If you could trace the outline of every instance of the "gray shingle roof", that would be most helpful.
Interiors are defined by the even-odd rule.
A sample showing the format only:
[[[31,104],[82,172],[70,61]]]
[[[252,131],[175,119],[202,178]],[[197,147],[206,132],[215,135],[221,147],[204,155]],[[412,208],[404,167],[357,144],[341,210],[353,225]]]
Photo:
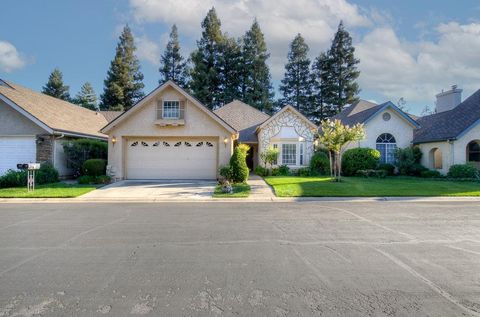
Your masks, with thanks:
[[[374,103],[363,100],[359,100],[348,107],[338,114],[330,118],[333,120],[337,119],[341,121],[345,125],[351,126],[356,124],[365,122],[365,121],[382,107],[382,105],[378,105]]]
[[[477,121],[480,120],[480,90],[477,90],[476,92],[466,99],[456,107],[451,110],[419,118],[418,121],[421,127],[414,132],[414,136],[413,143],[423,143],[435,141],[442,141],[456,138],[463,132]]]
[[[259,142],[255,132],[257,127],[258,126],[270,118],[270,116],[249,105],[237,100],[231,102],[218,109],[213,112],[239,132],[239,137],[238,141],[241,143],[252,142]]]

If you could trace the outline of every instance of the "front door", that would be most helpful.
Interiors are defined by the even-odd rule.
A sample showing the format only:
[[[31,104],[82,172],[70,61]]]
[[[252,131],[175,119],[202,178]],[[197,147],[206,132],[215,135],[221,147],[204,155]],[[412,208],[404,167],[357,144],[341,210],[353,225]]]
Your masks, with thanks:
[[[255,146],[251,145],[249,150],[247,154],[246,161],[248,167],[250,171],[253,171],[254,167],[254,158],[255,152],[254,147]]]

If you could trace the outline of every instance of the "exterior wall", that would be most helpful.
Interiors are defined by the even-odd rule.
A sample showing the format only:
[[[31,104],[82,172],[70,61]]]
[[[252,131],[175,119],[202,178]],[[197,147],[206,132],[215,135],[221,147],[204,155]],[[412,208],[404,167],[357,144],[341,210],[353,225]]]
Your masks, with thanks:
[[[305,145],[305,161],[302,166],[307,166],[314,151],[313,141],[314,143],[315,134],[310,125],[302,118],[292,111],[287,110],[281,113],[259,131],[258,136],[258,148],[257,161],[261,163],[260,155],[267,149],[274,144],[289,143],[296,143],[303,142]],[[302,167],[298,165],[296,166],[289,166],[293,168]],[[298,148],[297,150],[297,158],[298,156]],[[280,146],[279,149],[281,151]]]
[[[1,100],[0,101],[0,135],[17,135],[19,136],[34,135],[46,133],[46,131],[8,105]]]
[[[414,128],[405,119],[401,117],[394,111],[388,109],[377,115],[364,125],[366,136],[364,140],[349,144],[346,148],[365,147],[375,149],[378,136],[384,133],[388,133],[394,136],[398,148],[404,148],[410,146],[413,139]],[[383,120],[383,113],[389,113],[392,118],[388,121]]]
[[[435,166],[433,165],[432,150],[437,148],[441,151],[442,161],[442,169],[437,169],[440,173],[445,174],[448,172],[449,167],[453,164],[454,160],[452,153],[453,144],[448,142],[433,142],[431,143],[424,143],[418,145],[421,150],[423,155],[422,154],[421,164],[426,167],[430,169],[435,169]]]
[[[168,87],[148,103],[137,109],[130,116],[109,132],[109,149],[108,158],[109,172],[115,179],[123,179],[125,176],[125,150],[127,137],[192,137],[215,138],[218,142],[218,154],[217,167],[228,164],[233,151],[233,142],[231,133],[218,123],[202,110],[187,100],[185,107],[185,125],[181,126],[161,126],[155,125],[156,115],[156,104],[160,99],[167,100],[185,100],[184,96],[173,88]],[[114,136],[117,141],[115,145],[111,142]],[[227,139],[227,144],[224,144],[224,139]]]
[[[54,167],[58,170],[60,177],[64,178],[71,177],[73,174],[73,169],[69,168],[67,163],[64,151],[63,146],[64,143],[69,141],[73,139],[64,137],[62,138],[57,138],[54,140],[53,149],[53,153],[54,157],[53,159],[54,163]]]
[[[42,163],[48,163],[53,164],[54,146],[54,138],[52,135],[46,134],[44,135],[38,135],[37,138],[37,151],[36,158],[37,162]]]
[[[477,125],[468,131],[454,142],[454,160],[455,164],[465,164],[467,161],[466,151],[468,143],[474,140],[480,140],[480,123],[477,123]]]

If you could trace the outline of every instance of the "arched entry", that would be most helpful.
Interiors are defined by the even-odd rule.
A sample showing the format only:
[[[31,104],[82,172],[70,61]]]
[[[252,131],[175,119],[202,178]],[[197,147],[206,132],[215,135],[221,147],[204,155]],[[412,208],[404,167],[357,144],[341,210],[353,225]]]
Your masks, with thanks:
[[[443,167],[443,162],[442,153],[440,149],[438,148],[434,148],[430,150],[429,155],[429,167],[433,169],[442,169]]]
[[[480,140],[473,140],[467,144],[466,151],[466,161],[474,164],[479,167],[480,167]]]

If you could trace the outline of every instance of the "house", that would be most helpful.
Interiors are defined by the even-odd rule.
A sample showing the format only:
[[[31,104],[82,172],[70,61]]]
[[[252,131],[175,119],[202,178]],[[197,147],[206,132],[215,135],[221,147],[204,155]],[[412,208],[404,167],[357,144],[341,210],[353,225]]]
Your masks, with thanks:
[[[63,142],[77,138],[85,138],[101,140],[107,140],[107,136],[98,131],[109,122],[103,114],[83,108],[65,101],[42,94],[8,81],[0,80],[0,175],[4,174],[9,169],[16,169],[17,163],[34,162],[49,162],[58,170],[61,177],[68,177],[71,173],[63,153]],[[108,113],[111,118],[115,113]]]
[[[251,169],[258,164],[260,155],[269,145],[278,147],[281,151],[279,162],[296,167],[307,165],[313,149],[313,138],[317,127],[291,107],[287,106],[273,116],[269,116],[239,101],[235,101],[215,111],[210,110],[172,81],[168,81],[151,92],[130,109],[106,125],[100,132],[109,135],[109,158],[108,171],[116,179],[214,179],[218,177],[218,170],[220,166],[228,164],[234,148],[234,143],[248,143],[251,147],[249,162]]]
[[[436,95],[436,113],[431,115],[422,117],[416,117],[406,113],[390,102],[379,105],[363,100],[357,101],[332,118],[341,120],[343,124],[352,125],[358,123],[363,123],[366,131],[366,139],[348,145],[347,148],[358,147],[364,147],[375,148],[381,152],[381,163],[394,163],[395,159],[394,154],[396,149],[415,145],[419,147],[423,153],[421,162],[425,167],[437,170],[443,174],[447,173],[451,165],[470,163],[480,167],[480,89],[461,103],[461,90],[454,85],[451,90]]]

